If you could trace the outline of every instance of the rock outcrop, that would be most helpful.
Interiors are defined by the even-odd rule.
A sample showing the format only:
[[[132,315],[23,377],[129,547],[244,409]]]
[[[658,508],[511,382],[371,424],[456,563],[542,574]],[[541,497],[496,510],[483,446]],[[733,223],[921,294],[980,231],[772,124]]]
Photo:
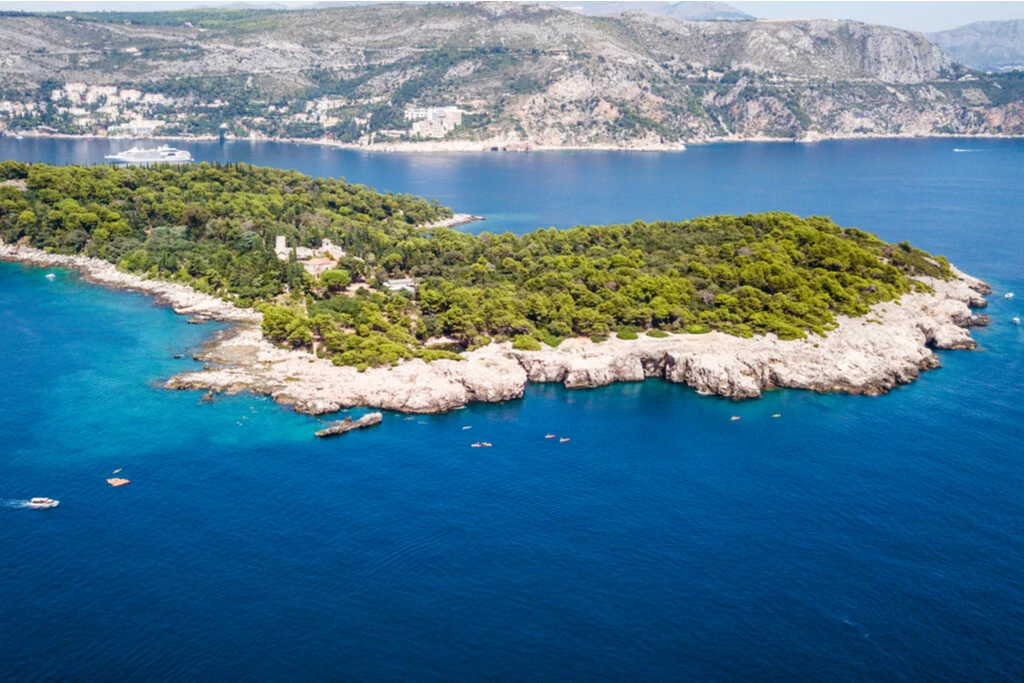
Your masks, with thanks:
[[[355,430],[375,426],[381,424],[383,415],[379,412],[375,412],[364,415],[354,421],[351,417],[347,417],[342,420],[333,422],[327,427],[316,432],[315,435],[321,438],[343,434]]]

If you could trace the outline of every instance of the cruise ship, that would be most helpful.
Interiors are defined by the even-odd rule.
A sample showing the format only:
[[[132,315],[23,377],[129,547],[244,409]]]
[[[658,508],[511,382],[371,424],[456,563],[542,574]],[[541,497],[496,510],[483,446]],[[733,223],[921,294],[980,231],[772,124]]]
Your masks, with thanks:
[[[165,164],[179,164],[192,162],[192,155],[187,151],[164,145],[154,149],[150,148],[143,148],[136,146],[126,151],[115,154],[106,155],[105,159],[112,162],[133,165]]]

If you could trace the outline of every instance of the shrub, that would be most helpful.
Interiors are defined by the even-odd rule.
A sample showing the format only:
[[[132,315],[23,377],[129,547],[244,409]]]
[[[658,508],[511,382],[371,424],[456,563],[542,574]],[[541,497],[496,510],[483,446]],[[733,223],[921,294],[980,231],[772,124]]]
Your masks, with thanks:
[[[424,349],[416,354],[426,362],[443,359],[459,361],[464,360],[462,356],[456,353],[450,351],[434,349]]]
[[[710,332],[711,330],[707,325],[694,323],[686,326],[685,331],[689,334],[705,334]]]
[[[551,334],[543,334],[542,341],[549,346],[553,348],[557,347],[564,341],[564,337]]]
[[[514,349],[524,351],[540,351],[541,347],[540,343],[532,337],[527,335],[516,335],[513,339],[512,345]]]
[[[648,337],[657,338],[666,338],[670,336],[667,332],[660,330],[649,330],[645,333]]]
[[[619,339],[624,340],[634,340],[638,339],[638,334],[633,329],[629,328],[623,328],[618,331],[616,335]]]

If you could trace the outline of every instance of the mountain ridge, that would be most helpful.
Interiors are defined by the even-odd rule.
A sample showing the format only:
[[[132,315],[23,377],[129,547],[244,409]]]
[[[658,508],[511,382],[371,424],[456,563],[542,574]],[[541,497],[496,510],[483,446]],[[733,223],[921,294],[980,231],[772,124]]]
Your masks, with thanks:
[[[988,70],[1024,70],[1024,18],[1013,20],[976,22],[950,30],[926,34],[929,38],[955,59],[973,68]]]
[[[67,81],[135,88],[164,95],[166,103],[130,114],[162,118],[166,135],[228,134],[239,137],[318,138],[365,145],[396,141],[422,145],[405,114],[410,107],[458,107],[464,114],[439,142],[502,147],[616,146],[645,148],[724,139],[809,139],[865,135],[1024,134],[1024,82],[1015,77],[973,74],[919,33],[843,20],[682,21],[641,11],[597,18],[545,5],[483,3],[355,6],[319,10],[154,12],[130,17],[70,15],[72,19],[26,15],[0,17],[0,82],[7,101],[56,102],[52,93]],[[80,133],[68,117],[105,132],[97,111],[101,103],[54,114],[48,104],[45,125],[58,132]],[[8,120],[9,130],[36,130],[43,117]]]

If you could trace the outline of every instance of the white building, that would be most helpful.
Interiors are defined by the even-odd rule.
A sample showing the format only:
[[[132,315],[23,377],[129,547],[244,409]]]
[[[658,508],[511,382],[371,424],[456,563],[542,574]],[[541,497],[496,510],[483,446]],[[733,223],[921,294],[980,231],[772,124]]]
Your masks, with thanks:
[[[145,119],[139,118],[128,121],[128,131],[133,135],[151,135],[158,129],[164,126],[165,122],[161,120],[151,119]]]
[[[173,100],[160,93],[147,93],[142,96],[142,103],[148,105],[160,105],[171,104]]]
[[[324,259],[331,260],[336,264],[338,259],[345,257],[346,253],[343,249],[332,243],[330,239],[323,238],[320,249],[313,249],[301,247],[288,248],[285,235],[277,235],[275,239],[274,252],[280,260],[288,260],[293,250],[296,254],[297,261],[307,261],[311,259]]]
[[[111,96],[116,96],[119,89],[115,86],[102,86],[94,85],[89,88],[85,95],[85,102],[90,104],[102,101]]]
[[[414,292],[417,281],[411,278],[405,278],[403,279],[396,279],[388,280],[383,283],[387,289],[393,292],[398,292],[403,291]]]
[[[449,106],[447,107],[407,108],[404,112],[405,119],[413,121],[412,128],[412,133],[420,137],[429,138],[442,138],[461,124],[464,112],[457,107]]]

